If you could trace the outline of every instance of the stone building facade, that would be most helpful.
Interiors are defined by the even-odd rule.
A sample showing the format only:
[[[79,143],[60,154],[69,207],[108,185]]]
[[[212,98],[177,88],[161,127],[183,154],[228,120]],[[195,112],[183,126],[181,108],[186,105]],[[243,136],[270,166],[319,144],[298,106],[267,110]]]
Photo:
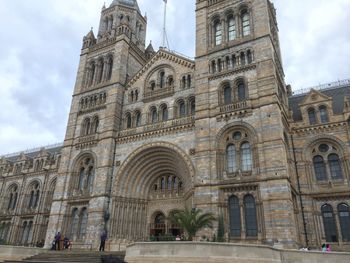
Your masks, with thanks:
[[[196,59],[192,60],[161,47],[156,53],[151,44],[146,49],[145,42],[147,18],[142,16],[136,0],[114,0],[109,7],[103,7],[97,38],[91,30],[84,38],[65,139],[62,146],[2,158],[0,165],[1,209],[0,218],[0,237],[14,244],[33,245],[45,238],[48,247],[58,230],[74,241],[75,246],[88,247],[97,245],[101,231],[107,228],[109,248],[115,250],[132,241],[147,240],[151,235],[180,234],[182,229],[166,220],[169,214],[186,207],[211,211],[224,219],[226,241],[294,247],[301,245],[318,246],[324,242],[332,243],[335,249],[350,250],[349,122],[350,112],[350,82],[346,81],[297,95],[292,95],[291,86],[285,85],[275,8],[269,0],[196,0]],[[217,231],[208,229],[199,235],[210,237]]]

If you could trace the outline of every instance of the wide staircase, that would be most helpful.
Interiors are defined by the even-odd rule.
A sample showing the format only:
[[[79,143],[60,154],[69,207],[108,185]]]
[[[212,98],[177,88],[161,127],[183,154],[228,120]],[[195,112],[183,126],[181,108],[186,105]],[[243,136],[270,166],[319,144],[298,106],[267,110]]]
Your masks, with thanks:
[[[115,263],[124,262],[125,252],[106,252],[84,251],[50,251],[40,254],[24,259],[20,261],[3,261],[9,263],[20,263],[18,262],[27,263],[60,263],[65,262],[74,263],[78,263],[82,262],[87,263]]]

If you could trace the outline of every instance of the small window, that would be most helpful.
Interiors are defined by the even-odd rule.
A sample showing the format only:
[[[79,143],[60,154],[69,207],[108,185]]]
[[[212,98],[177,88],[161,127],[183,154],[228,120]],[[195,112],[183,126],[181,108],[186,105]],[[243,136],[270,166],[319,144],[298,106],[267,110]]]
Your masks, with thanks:
[[[141,114],[142,113],[138,112],[136,114],[136,127],[142,126],[141,125]]]
[[[162,108],[162,121],[167,121],[168,119],[168,110],[166,105],[163,105]]]
[[[131,128],[131,123],[132,123],[131,119],[131,115],[129,113],[127,116],[127,128]]]
[[[243,82],[240,82],[238,85],[237,89],[238,97],[238,101],[244,101],[246,98],[245,86]]]
[[[315,156],[313,159],[313,164],[316,177],[317,182],[318,181],[322,181],[327,180],[326,166],[324,160],[322,156]]]
[[[245,53],[243,52],[241,52],[240,56],[241,66],[245,66],[246,64],[246,60]]]
[[[154,108],[152,108],[151,111],[151,121],[152,123],[156,123],[158,120],[157,114],[157,110]]]
[[[252,169],[252,160],[250,144],[247,142],[246,142],[241,145],[241,167],[242,171],[251,171]]]
[[[247,52],[247,63],[250,64],[251,64],[253,60],[252,55],[252,53],[249,49]]]
[[[321,123],[325,123],[329,122],[328,115],[327,107],[325,106],[321,106],[319,107],[320,117]]]
[[[230,229],[230,236],[235,237],[240,237],[241,235],[241,216],[239,202],[238,198],[235,196],[231,196],[229,199],[229,209]]]
[[[312,107],[311,109],[308,110],[309,121],[310,125],[313,125],[317,123],[315,111]]]
[[[258,234],[256,206],[254,197],[251,195],[246,195],[244,198],[245,219],[246,227],[246,233],[247,237],[256,237]]]
[[[337,154],[330,154],[328,157],[328,161],[330,169],[332,179],[341,179],[343,178],[342,171],[339,158]]]
[[[185,103],[182,101],[180,101],[179,104],[179,115],[180,117],[184,117],[186,116]]]
[[[233,172],[237,171],[236,158],[236,150],[235,145],[229,145],[227,148],[226,152],[227,160],[227,169],[229,173],[233,173]]]
[[[160,88],[162,89],[164,87],[164,83],[165,75],[164,71],[161,71],[160,74]]]

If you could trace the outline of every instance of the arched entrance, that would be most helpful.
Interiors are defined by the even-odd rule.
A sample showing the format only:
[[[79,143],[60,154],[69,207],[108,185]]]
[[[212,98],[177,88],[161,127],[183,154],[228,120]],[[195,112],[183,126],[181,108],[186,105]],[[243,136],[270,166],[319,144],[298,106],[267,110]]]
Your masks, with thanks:
[[[176,210],[183,209],[187,200],[192,197],[194,170],[191,160],[181,149],[174,145],[162,142],[143,146],[134,152],[133,152],[121,166],[117,175],[113,195],[114,208],[111,217],[111,222],[110,231],[113,237],[117,239],[138,240],[147,240],[151,235],[180,234],[181,230],[176,226],[169,223],[167,217],[171,211]]]

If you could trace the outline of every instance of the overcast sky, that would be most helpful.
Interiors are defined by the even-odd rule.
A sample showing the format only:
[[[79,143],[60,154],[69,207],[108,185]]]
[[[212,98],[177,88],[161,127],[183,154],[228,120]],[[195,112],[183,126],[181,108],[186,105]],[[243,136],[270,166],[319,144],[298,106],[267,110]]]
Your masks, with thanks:
[[[0,155],[55,143],[63,141],[83,36],[93,27],[96,33],[98,26],[101,8],[104,2],[109,5],[112,0],[1,0],[0,17],[1,38],[0,47]],[[350,78],[350,0],[274,0],[278,15],[283,61],[286,77],[286,83],[290,83],[294,90],[343,79]],[[194,58],[195,8],[195,0],[168,0],[168,20],[167,24],[170,48]],[[160,45],[162,28],[163,0],[138,0],[142,14],[147,13],[148,21],[147,42],[152,39],[155,49]]]

